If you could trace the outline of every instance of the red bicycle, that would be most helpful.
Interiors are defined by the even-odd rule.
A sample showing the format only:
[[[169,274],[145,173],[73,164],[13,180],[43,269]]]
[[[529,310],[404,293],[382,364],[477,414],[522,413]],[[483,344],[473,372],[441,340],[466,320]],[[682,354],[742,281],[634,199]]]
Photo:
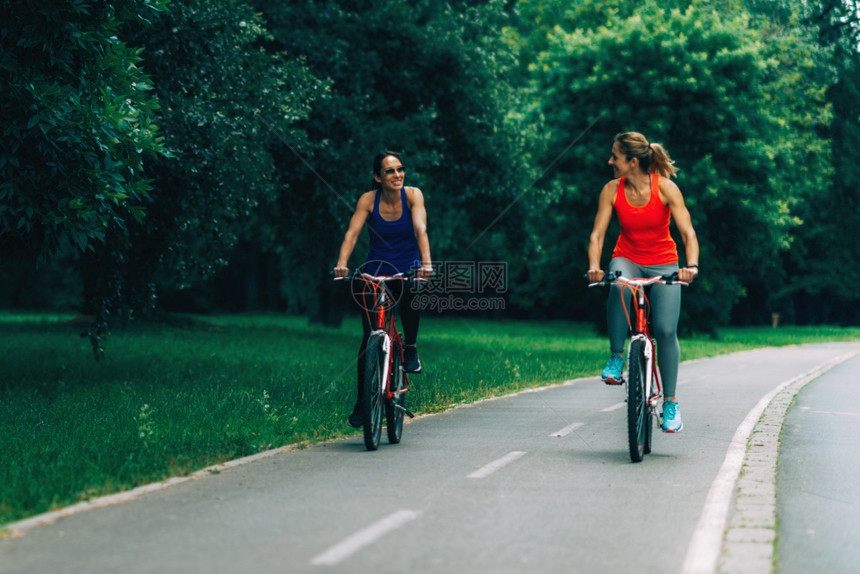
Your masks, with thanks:
[[[396,325],[394,308],[397,302],[387,283],[394,281],[409,281],[411,276],[401,273],[391,276],[376,276],[357,271],[350,276],[353,295],[367,315],[368,321],[373,329],[369,336],[363,360],[363,384],[360,408],[363,424],[364,443],[368,450],[376,450],[380,445],[383,413],[385,414],[388,439],[392,445],[401,442],[404,414],[414,419],[414,414],[407,409],[405,396],[409,389],[409,378],[403,368],[404,344]]]
[[[648,278],[623,278],[619,270],[612,275],[606,271],[603,281],[589,284],[589,287],[615,285],[622,286],[621,295],[623,302],[625,290],[632,292],[633,310],[631,314],[624,305],[631,336],[628,352],[628,380],[624,381],[627,393],[627,429],[630,457],[633,462],[641,462],[646,454],[650,453],[653,433],[653,422],[655,418],[661,423],[662,412],[657,411],[657,404],[662,395],[662,386],[657,360],[656,345],[650,330],[649,319],[649,302],[645,288],[656,283],[685,285],[689,284],[679,280],[676,273]]]

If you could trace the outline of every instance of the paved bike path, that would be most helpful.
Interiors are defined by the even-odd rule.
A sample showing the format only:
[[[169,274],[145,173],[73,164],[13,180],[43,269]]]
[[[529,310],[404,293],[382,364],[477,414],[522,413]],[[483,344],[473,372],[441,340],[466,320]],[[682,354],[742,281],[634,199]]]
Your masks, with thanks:
[[[481,403],[418,419],[405,427],[403,444],[365,453],[360,436],[299,451],[276,453],[199,480],[187,480],[115,505],[53,521],[0,542],[0,573],[23,572],[388,572],[680,572],[689,570],[689,552],[694,547],[725,557],[722,539],[702,542],[718,481],[742,426],[766,395],[846,354],[860,350],[858,345],[833,344],[757,351],[683,364],[679,390],[686,429],[678,435],[655,434],[654,452],[639,464],[630,464],[624,431],[625,415],[622,391],[589,379]],[[728,571],[737,571],[743,555],[760,555],[763,543],[740,539],[741,547],[728,545]],[[432,371],[419,380],[432,385]],[[734,488],[726,502],[736,506]],[[734,511],[724,519],[730,526]]]
[[[839,365],[800,392],[785,421],[777,481],[778,496],[777,511],[780,523],[776,562],[779,574],[794,574],[814,572],[847,573],[857,572],[860,565],[860,491],[856,486],[860,470],[860,450],[857,445],[860,434],[860,357]]]

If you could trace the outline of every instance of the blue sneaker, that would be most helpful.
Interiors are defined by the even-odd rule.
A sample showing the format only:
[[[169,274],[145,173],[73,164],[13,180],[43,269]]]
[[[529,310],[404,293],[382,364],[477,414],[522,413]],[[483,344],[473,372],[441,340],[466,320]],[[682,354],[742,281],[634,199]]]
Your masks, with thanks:
[[[663,404],[663,422],[661,428],[663,432],[671,433],[675,433],[679,432],[683,429],[683,425],[679,410],[679,406],[676,402],[664,401]]]
[[[610,357],[601,375],[602,380],[607,384],[612,385],[619,385],[624,383],[622,374],[624,363],[624,356],[613,353]]]

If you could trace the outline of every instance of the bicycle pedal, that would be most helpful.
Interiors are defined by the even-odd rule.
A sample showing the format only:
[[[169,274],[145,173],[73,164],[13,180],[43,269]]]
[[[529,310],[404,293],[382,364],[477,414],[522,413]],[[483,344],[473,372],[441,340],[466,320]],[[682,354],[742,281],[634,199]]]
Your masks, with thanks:
[[[401,405],[397,404],[393,405],[398,409],[403,411],[405,415],[406,415],[411,419],[415,417],[415,414]]]

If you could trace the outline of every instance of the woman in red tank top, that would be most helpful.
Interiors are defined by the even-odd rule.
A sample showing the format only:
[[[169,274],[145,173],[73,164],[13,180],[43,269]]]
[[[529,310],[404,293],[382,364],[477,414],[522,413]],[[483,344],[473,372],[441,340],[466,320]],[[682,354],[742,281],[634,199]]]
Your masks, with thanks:
[[[609,266],[611,272],[618,270],[626,277],[647,277],[677,272],[681,281],[692,282],[698,273],[699,246],[690,215],[679,187],[670,179],[677,171],[673,162],[660,144],[648,142],[644,135],[636,132],[616,134],[609,165],[613,168],[615,178],[603,186],[588,249],[589,266],[587,274],[590,282],[602,281],[604,274],[601,265],[604,241],[613,213],[617,215],[621,228]],[[680,285],[653,285],[651,292],[651,314],[654,334],[657,341],[658,359],[665,396],[663,431],[678,432],[683,428],[676,400],[677,375],[680,362],[680,351],[677,334],[681,298]],[[608,384],[620,384],[624,365],[623,351],[628,327],[622,299],[617,287],[612,287],[607,312],[611,355],[601,378]],[[672,219],[684,244],[686,265],[680,268],[677,247],[669,232]]]

